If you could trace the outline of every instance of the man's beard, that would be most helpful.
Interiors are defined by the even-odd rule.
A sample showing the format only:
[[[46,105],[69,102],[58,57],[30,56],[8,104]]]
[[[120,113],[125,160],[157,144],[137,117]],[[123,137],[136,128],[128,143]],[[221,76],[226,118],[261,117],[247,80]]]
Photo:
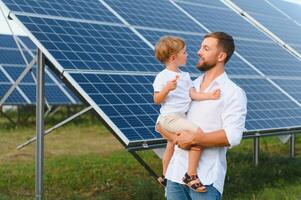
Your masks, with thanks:
[[[197,69],[204,72],[208,71],[216,66],[216,63],[212,64],[211,64],[204,62],[201,64],[197,63],[199,64],[196,65]]]

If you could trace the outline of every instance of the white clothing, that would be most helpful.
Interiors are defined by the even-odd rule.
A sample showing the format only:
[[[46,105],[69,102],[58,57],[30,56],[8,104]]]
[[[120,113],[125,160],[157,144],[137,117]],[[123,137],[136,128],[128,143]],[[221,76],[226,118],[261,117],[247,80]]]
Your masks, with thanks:
[[[188,111],[191,101],[191,99],[189,93],[190,88],[193,87],[192,81],[191,81],[189,73],[181,71],[177,72],[172,71],[167,69],[164,69],[164,70],[158,73],[155,79],[153,84],[154,92],[158,92],[162,90],[165,86],[167,82],[173,79],[178,75],[180,75],[179,79],[177,81],[177,86],[175,90],[171,91],[170,91],[165,100],[161,105],[160,114],[163,115],[167,115],[175,113],[185,113]]]
[[[218,100],[193,101],[187,115],[187,120],[192,122],[199,126],[204,132],[210,132],[222,129],[226,132],[226,136],[229,142],[231,147],[239,144],[242,138],[247,110],[247,100],[244,91],[229,79],[226,73],[224,73],[218,77],[208,86],[204,92],[208,92],[219,88],[221,91],[221,96]],[[227,166],[226,159],[226,154],[228,147],[213,147],[211,148],[205,148],[202,153],[197,170],[198,175],[203,184],[208,185],[212,184],[222,195]],[[183,184],[182,179],[188,168],[188,152],[177,147],[169,164],[166,175],[167,179],[178,183]],[[203,75],[193,81],[194,86],[198,92],[204,75]]]

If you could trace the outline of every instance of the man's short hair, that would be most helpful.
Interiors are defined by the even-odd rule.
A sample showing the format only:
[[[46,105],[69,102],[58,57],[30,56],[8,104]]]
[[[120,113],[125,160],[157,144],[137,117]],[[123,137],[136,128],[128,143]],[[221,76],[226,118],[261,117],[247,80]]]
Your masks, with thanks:
[[[233,40],[232,36],[227,34],[228,33],[220,32],[213,32],[205,35],[203,39],[210,37],[212,37],[218,39],[218,46],[220,47],[226,52],[227,56],[225,60],[225,63],[229,62],[228,61],[231,57],[235,49],[234,38]]]
[[[155,50],[155,56],[160,62],[165,63],[168,61],[171,56],[176,54],[180,52],[185,46],[185,43],[183,39],[179,37],[171,36],[164,36],[160,38],[160,40],[156,43]]]

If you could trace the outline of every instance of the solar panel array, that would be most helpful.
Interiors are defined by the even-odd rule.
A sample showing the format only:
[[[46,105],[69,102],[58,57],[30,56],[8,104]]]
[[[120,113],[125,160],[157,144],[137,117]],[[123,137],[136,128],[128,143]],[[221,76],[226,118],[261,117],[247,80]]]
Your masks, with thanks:
[[[246,124],[247,131],[264,130],[297,127],[301,126],[301,111],[299,94],[291,84],[300,82],[299,78],[301,74],[301,62],[281,47],[235,12],[219,1],[192,0],[188,1],[149,0],[133,0],[129,1],[117,0],[73,0],[72,3],[65,1],[48,1],[44,0],[32,1],[2,0],[20,22],[31,34],[31,38],[73,87],[95,110],[127,147],[140,148],[144,145],[162,142],[161,136],[155,132],[154,127],[159,111],[159,106],[153,105],[152,90],[152,83],[156,74],[163,69],[162,65],[155,60],[153,50],[156,41],[163,35],[176,35],[184,38],[187,44],[188,58],[188,65],[182,69],[189,72],[194,78],[200,74],[194,67],[197,59],[196,53],[199,47],[203,35],[210,31],[225,31],[234,36],[237,48],[236,53],[226,67],[226,71],[234,81],[246,91],[248,98],[248,112]]]
[[[16,81],[23,71],[25,70],[26,64],[14,40],[12,35],[0,35],[0,99],[6,94],[9,89]],[[65,86],[65,84],[58,79],[56,77],[49,69],[47,69],[45,79],[45,94],[46,100],[49,105],[71,105],[80,103],[79,99]],[[36,82],[35,78],[36,66],[33,66],[30,72],[25,76],[21,82],[13,92],[4,103],[4,105],[35,105],[36,99]],[[30,61],[32,57],[36,50],[35,46],[28,37],[20,36],[19,37],[21,41],[28,49],[33,54],[31,55],[28,51],[23,48],[23,52],[27,60]]]
[[[245,0],[233,0],[233,2],[239,6],[243,10],[247,12],[264,26],[280,38],[291,46],[297,51],[301,54],[301,26],[299,26],[293,21],[289,19],[285,15],[270,4],[266,1],[258,0],[251,1]],[[300,14],[301,6],[295,6],[295,9],[299,10]]]

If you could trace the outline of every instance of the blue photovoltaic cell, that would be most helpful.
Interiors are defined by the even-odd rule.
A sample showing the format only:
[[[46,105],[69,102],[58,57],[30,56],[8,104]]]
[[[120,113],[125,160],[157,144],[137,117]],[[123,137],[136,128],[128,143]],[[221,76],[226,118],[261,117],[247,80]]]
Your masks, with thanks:
[[[271,41],[247,41],[237,40],[236,42],[237,50],[241,55],[258,69],[264,74],[270,76],[292,76],[299,77],[301,74],[301,62],[285,50],[276,44]]]
[[[4,49],[0,47],[0,64],[25,64],[25,62],[21,55],[19,50],[17,49]],[[26,58],[29,59],[32,57],[26,52],[24,52]]]
[[[4,105],[24,105],[28,103],[25,100],[17,90],[14,90],[13,92],[4,103]],[[11,84],[7,83],[8,82],[4,83],[0,79],[0,99],[5,95],[7,91],[11,86]],[[2,73],[0,70],[0,74]],[[0,76],[0,78],[2,78],[2,76]]]
[[[298,79],[272,79],[273,81],[283,89],[290,95],[295,99],[301,103],[301,92],[300,87],[301,83],[301,79],[300,78]]]
[[[135,25],[155,28],[159,28],[172,30],[196,32],[204,32],[204,30],[189,18],[170,2],[165,0],[151,0],[153,1],[145,0],[133,0],[129,1],[119,0],[106,0],[106,4],[107,3],[131,25]]]
[[[301,5],[297,3],[290,2],[281,0],[267,0],[271,3],[287,15],[292,19],[298,23],[300,26],[301,24]]]
[[[202,4],[180,2],[176,4],[178,4],[186,11],[206,27],[210,29],[210,31],[223,31],[231,35],[235,38],[239,39],[240,38],[244,38],[260,40],[264,40],[269,39],[257,29],[249,23],[248,23],[241,17],[237,14],[231,10],[225,5],[222,3],[220,1],[218,5],[216,1],[216,7],[208,7]]]
[[[187,67],[182,67],[181,70],[190,72],[191,73],[199,73],[199,70],[196,69],[196,62],[197,64],[199,58],[198,57],[197,53],[200,47],[202,39],[204,35],[204,34],[197,35],[183,34],[168,32],[153,31],[149,30],[138,29],[139,32],[148,40],[154,45],[159,39],[161,37],[165,35],[172,35],[180,37],[184,39],[186,44],[186,49],[188,54],[187,63]],[[259,75],[256,71],[251,68],[243,61],[237,56],[233,55],[229,63],[227,63],[225,68],[227,73],[231,75]]]
[[[132,31],[125,27],[96,24],[92,24],[51,19],[46,19],[35,17],[18,16],[23,23],[55,58],[65,69],[105,70],[120,71],[150,71],[155,72],[160,70],[161,68],[160,64],[155,60],[153,50],[149,47],[136,35]],[[68,34],[62,32],[62,30],[67,31]]]
[[[255,130],[264,130],[281,128],[288,127],[301,127],[301,111],[300,106],[292,101],[275,87],[265,79],[238,79],[234,78],[233,81],[235,82],[246,92],[248,101],[248,112],[246,122],[246,128],[248,131]]]
[[[234,36],[236,47],[236,51],[263,73],[266,75],[285,76],[301,76],[301,62],[266,36],[245,20],[227,7],[222,7],[222,2],[220,7],[204,7],[200,4],[193,4],[179,3],[179,5],[208,28],[212,31],[223,31],[229,33]],[[233,67],[233,71],[236,72],[236,67]],[[249,71],[241,74],[247,75]]]
[[[154,131],[154,126],[159,113],[159,106],[153,104],[153,91],[152,84],[155,76],[131,75],[95,74],[87,73],[85,74],[75,73],[70,74],[80,86],[92,99],[112,121],[131,142],[148,139],[161,139],[161,135]]]
[[[12,35],[4,35],[0,34],[0,63],[2,68],[13,81],[16,81],[25,68],[25,61],[24,61]],[[56,78],[51,72],[52,77],[56,79],[56,84],[49,75],[49,71],[47,68],[47,73],[45,74],[46,96],[47,102],[52,105],[56,104],[57,105],[74,104],[62,91],[57,84],[59,84],[65,89],[68,94],[72,96],[76,104],[79,104],[80,102],[77,97],[74,96],[70,90],[65,87],[63,83]],[[36,67],[34,65],[31,70],[33,73],[26,74],[19,86],[23,86],[24,90],[22,90],[26,97],[33,101],[29,103],[19,94],[19,91],[15,90],[11,96],[6,100],[4,104],[9,105],[26,104],[35,104],[36,99],[35,94],[35,82],[33,76],[35,76]],[[10,80],[0,70],[0,87],[1,89],[0,100],[7,91],[12,84]],[[32,42],[30,41],[28,37],[18,36],[25,45],[35,54],[34,49],[36,48]],[[28,60],[32,59],[28,52],[24,50],[23,52]]]
[[[223,4],[218,0],[209,0],[211,1],[205,0],[173,0],[176,2],[184,2],[194,4],[201,4],[207,7],[223,7]]]
[[[284,41],[288,43],[300,53],[301,53],[301,27],[297,25],[297,24],[290,20],[284,15],[280,12],[264,1],[260,0],[255,0],[251,1],[247,0],[233,0],[233,2],[239,6],[243,10],[249,12],[251,16],[255,18],[260,23]]]
[[[54,81],[49,77],[48,73],[45,73],[45,96],[48,103],[52,105],[62,105],[73,104],[70,99],[66,96]],[[32,69],[33,74],[32,72],[27,73],[20,83],[18,85],[24,93],[30,100],[31,104],[35,104],[36,100],[36,89],[35,91],[36,83],[33,77],[34,76],[35,77],[36,68],[35,65]],[[24,70],[24,66],[3,66],[4,71],[5,70],[12,80],[16,81],[17,79],[23,71]],[[74,97],[76,104],[80,103],[78,99]],[[70,95],[71,91],[67,89],[67,93]],[[9,99],[6,102],[6,104],[10,104]],[[60,83],[61,85],[64,83]],[[2,88],[2,83],[1,86]]]
[[[45,15],[64,17],[76,19],[91,20],[97,21],[112,22],[116,22],[120,23],[120,21],[109,11],[101,4],[99,0],[50,0],[52,1],[44,0],[2,0],[10,10],[19,12],[30,13]]]

